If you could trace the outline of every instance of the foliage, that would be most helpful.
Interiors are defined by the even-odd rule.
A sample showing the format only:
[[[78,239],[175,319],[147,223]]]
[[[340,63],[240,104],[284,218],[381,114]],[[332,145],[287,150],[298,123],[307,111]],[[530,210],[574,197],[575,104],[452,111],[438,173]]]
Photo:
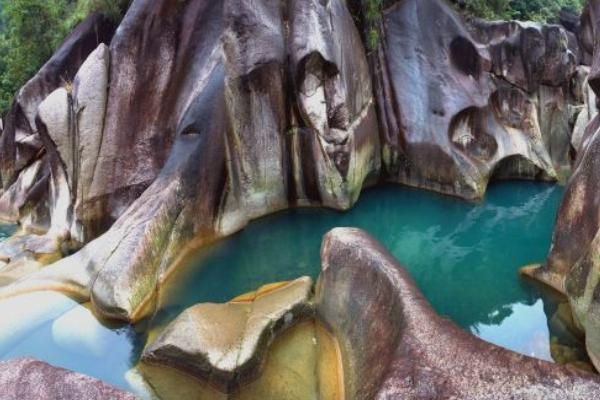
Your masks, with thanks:
[[[453,0],[454,3],[459,5],[473,15],[480,18],[489,19],[510,19],[529,20],[543,22],[555,22],[559,12],[563,9],[567,9],[574,12],[580,12],[585,3],[585,0]]]
[[[67,35],[79,23],[93,11],[100,11],[112,18],[119,18],[129,1],[119,0],[0,0],[0,113],[4,114],[8,109],[16,91],[28,81],[51,56]]]
[[[367,36],[367,43],[370,50],[374,50],[377,46],[379,42],[379,30],[378,26],[381,20],[382,12],[383,0],[366,0],[365,3],[366,10],[365,14],[365,18],[367,26],[368,31]]]

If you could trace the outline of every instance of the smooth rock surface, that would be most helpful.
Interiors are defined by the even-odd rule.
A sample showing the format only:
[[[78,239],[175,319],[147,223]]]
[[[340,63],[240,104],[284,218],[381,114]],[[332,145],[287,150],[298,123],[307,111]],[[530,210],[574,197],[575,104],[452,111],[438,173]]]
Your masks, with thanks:
[[[141,360],[146,363],[170,366],[192,375],[225,393],[233,391],[255,379],[264,365],[266,355],[270,345],[279,334],[298,322],[312,316],[312,307],[309,301],[312,295],[312,280],[308,278],[301,278],[292,282],[272,285],[261,288],[256,292],[241,296],[225,304],[200,304],[184,311],[176,320],[172,322],[158,338],[145,349]]]
[[[43,144],[38,134],[35,121],[40,103],[52,92],[63,85],[65,81],[72,81],[79,68],[93,50],[102,42],[109,43],[116,28],[114,23],[101,14],[95,12],[75,28],[52,57],[41,69],[16,95],[15,100],[8,114],[2,137],[0,141],[0,171],[2,179],[2,186],[5,191],[9,189],[17,179],[22,170],[38,158],[44,158],[43,149]],[[0,202],[0,215],[5,214],[5,209]],[[31,199],[37,202],[41,200],[38,196]]]
[[[514,353],[483,341],[467,333],[434,312],[406,272],[381,245],[364,232],[357,229],[339,228],[327,233],[322,248],[322,271],[317,284],[316,299],[317,317],[332,330],[340,345],[343,363],[346,399],[452,399],[591,399],[600,395],[600,377],[569,367],[560,366]]]
[[[504,47],[511,47],[509,55],[527,55],[527,47],[520,48],[518,30],[515,38],[503,32],[517,23],[497,23],[470,29],[448,5],[438,0],[385,1],[381,23],[377,25],[380,41],[371,56],[373,78],[379,113],[386,180],[392,181],[471,199],[481,199],[491,178],[515,178],[552,180],[558,177],[545,141],[537,101],[527,91],[538,86],[540,77],[527,69],[528,65],[507,60],[514,70],[501,63],[506,60]],[[572,56],[567,49],[560,48],[548,55],[553,67],[541,81],[550,83],[567,82],[575,66]],[[568,144],[569,131],[562,130],[560,140]],[[557,165],[564,162],[557,157]],[[541,56],[537,53],[530,58]]]

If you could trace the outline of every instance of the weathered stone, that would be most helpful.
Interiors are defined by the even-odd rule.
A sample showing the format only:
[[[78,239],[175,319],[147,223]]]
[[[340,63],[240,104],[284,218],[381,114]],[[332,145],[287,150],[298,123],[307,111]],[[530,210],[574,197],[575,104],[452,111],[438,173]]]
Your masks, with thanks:
[[[338,228],[327,234],[322,247],[322,271],[317,285],[316,300],[317,317],[332,330],[340,345],[343,364],[346,399],[385,399],[400,398],[423,399],[447,398],[490,399],[586,399],[595,398],[600,392],[600,378],[571,367],[560,366],[514,353],[478,339],[435,313],[407,273],[379,243],[358,229]]]
[[[5,190],[16,180],[18,173],[39,155],[42,144],[37,134],[35,122],[39,104],[53,91],[63,85],[65,81],[72,81],[80,66],[91,52],[102,42],[109,43],[115,30],[115,23],[99,13],[94,13],[81,23],[66,39],[50,60],[39,71],[17,94],[6,121],[6,125],[0,143],[0,169],[2,177],[2,185]]]
[[[391,1],[384,4],[382,23],[375,26],[381,40],[371,56],[373,76],[378,104],[386,179],[397,182],[471,199],[480,199],[484,195],[488,182],[494,178],[556,179],[557,174],[545,145],[536,95],[529,93],[543,83],[548,85],[568,82],[575,66],[573,56],[566,47],[554,46],[563,37],[564,31],[558,28],[536,26],[530,40],[522,38],[526,45],[520,46],[521,32],[530,31],[527,25],[507,22],[490,23],[474,22],[470,30],[448,5],[436,0],[419,1]],[[552,63],[552,68],[535,75],[530,63],[537,65],[539,56]],[[570,131],[556,130],[568,147],[560,155],[568,155]],[[535,45],[548,41],[550,48],[538,50]],[[557,164],[569,162],[557,158]],[[527,54],[530,49],[536,49],[537,53]]]
[[[316,321],[308,320],[299,323],[279,335],[273,342],[266,358],[264,367],[257,379],[242,387],[236,392],[225,394],[190,376],[172,368],[153,364],[143,363],[139,366],[157,394],[163,400],[177,400],[181,399],[198,400],[262,400],[266,399],[293,400],[319,399],[326,400],[343,400],[343,387],[339,361],[339,350],[335,339]]]
[[[89,377],[52,366],[42,362],[31,359],[21,359],[12,361],[0,363],[0,397],[4,400],[20,400],[25,399],[48,400],[79,400],[83,399],[90,400],[134,400],[136,397]]]
[[[594,92],[591,88],[588,82],[589,68],[581,65],[578,69],[577,82],[578,86],[577,91],[583,105],[580,108],[577,112],[575,123],[571,137],[571,145],[576,154],[581,153],[585,147],[585,143],[589,136],[587,127],[590,126],[592,121],[598,114],[597,98]]]
[[[184,311],[143,353],[142,362],[170,366],[192,375],[208,383],[225,393],[233,391],[255,379],[263,366],[268,349],[275,337],[299,321],[312,316],[312,307],[309,301],[312,294],[312,282],[310,278],[301,278],[292,282],[266,286],[253,293],[239,297],[225,304],[200,304]]]
[[[34,197],[38,187],[48,183],[49,173],[43,160],[38,160],[22,170],[17,179],[10,187],[5,189],[0,198],[0,217],[4,222],[17,223],[23,216],[22,211],[28,202]]]
[[[90,236],[95,237],[109,228],[157,177],[169,156],[178,131],[178,126],[193,101],[206,84],[208,66],[221,59],[220,37],[222,32],[222,17],[223,1],[197,0],[182,3],[169,0],[135,0],[131,4],[110,46],[111,59],[107,108],[100,148],[93,172],[93,178],[86,197],[84,226],[90,227]]]
[[[363,186],[379,176],[381,151],[378,134],[378,126],[373,98],[368,66],[359,34],[344,2],[336,0],[326,3],[314,0],[288,2],[288,9],[290,32],[291,72],[296,92],[294,110],[297,114],[291,123],[292,129],[293,157],[298,166],[294,165],[295,191],[300,200],[304,196],[321,205],[337,209],[348,209],[356,202]]]

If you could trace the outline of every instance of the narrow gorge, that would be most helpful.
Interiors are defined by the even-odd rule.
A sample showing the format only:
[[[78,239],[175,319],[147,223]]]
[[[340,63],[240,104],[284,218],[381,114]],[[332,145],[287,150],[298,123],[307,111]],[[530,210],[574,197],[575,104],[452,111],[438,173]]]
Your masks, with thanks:
[[[0,399],[510,399],[592,399],[600,397],[600,282],[597,235],[600,228],[600,120],[597,97],[600,84],[600,1],[588,0],[580,16],[563,11],[555,24],[526,21],[493,21],[474,18],[460,1],[420,0],[132,0],[121,18],[95,11],[77,25],[43,67],[18,92],[3,119],[0,158]]]

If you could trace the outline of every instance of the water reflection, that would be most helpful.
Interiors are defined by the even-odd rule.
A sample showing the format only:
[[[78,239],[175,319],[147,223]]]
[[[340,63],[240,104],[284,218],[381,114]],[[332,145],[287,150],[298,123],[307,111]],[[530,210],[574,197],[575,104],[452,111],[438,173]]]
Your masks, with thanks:
[[[310,209],[295,210],[261,219],[234,236],[198,253],[161,293],[161,309],[149,325],[162,327],[187,307],[200,302],[222,302],[267,283],[296,278],[303,275],[318,276],[320,265],[320,245],[323,234],[335,226],[351,226],[363,228],[380,240],[407,268],[435,309],[469,331],[489,341],[522,353],[549,360],[564,349],[549,344],[553,342],[561,344],[578,340],[555,316],[559,308],[558,301],[519,279],[517,271],[520,266],[543,260],[549,247],[556,211],[563,191],[561,187],[520,182],[508,182],[491,186],[485,203],[471,204],[451,198],[401,187],[382,187],[365,192],[356,208],[347,213]],[[117,329],[100,325],[84,307],[79,307],[37,329],[7,353],[0,355],[3,359],[28,355],[108,381],[118,386],[131,389],[128,372],[138,359],[147,331],[144,326]]]

